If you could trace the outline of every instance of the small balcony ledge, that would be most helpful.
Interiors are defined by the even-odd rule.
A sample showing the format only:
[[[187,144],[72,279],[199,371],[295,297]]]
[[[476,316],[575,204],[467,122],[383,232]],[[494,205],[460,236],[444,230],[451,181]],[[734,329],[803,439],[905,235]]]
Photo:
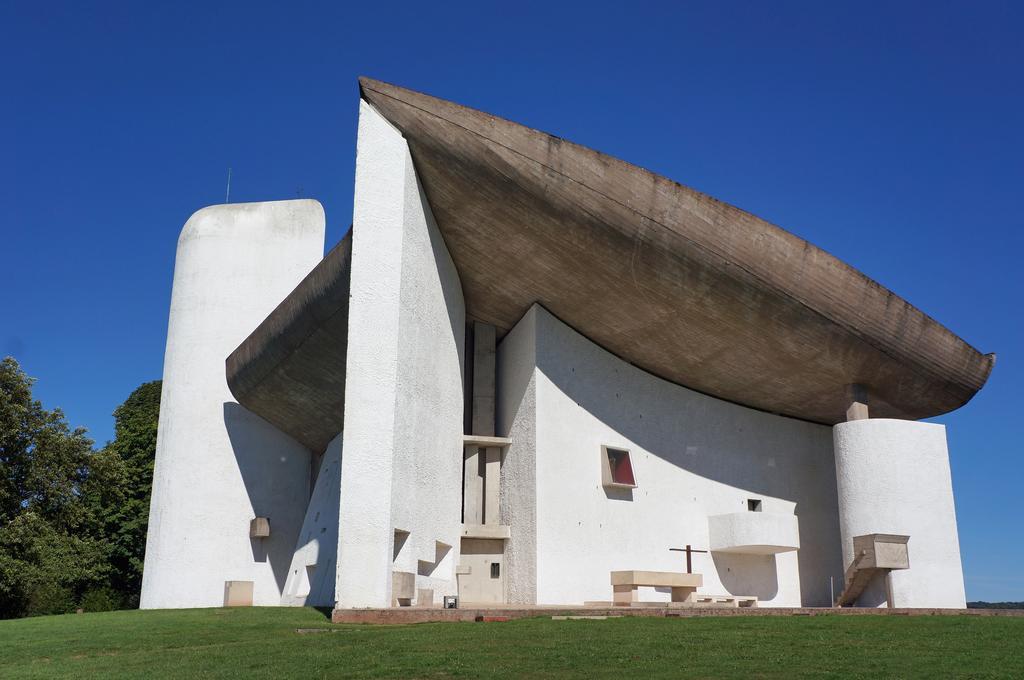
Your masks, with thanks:
[[[710,551],[712,552],[768,555],[799,550],[800,545],[798,519],[795,515],[763,512],[739,512],[708,517]]]

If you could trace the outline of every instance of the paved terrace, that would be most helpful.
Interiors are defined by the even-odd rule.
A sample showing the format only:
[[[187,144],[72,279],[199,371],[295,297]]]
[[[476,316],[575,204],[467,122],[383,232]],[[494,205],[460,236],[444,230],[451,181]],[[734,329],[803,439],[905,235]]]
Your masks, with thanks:
[[[476,607],[453,609],[419,607],[373,609],[335,609],[332,615],[332,623],[408,624],[429,622],[488,621],[501,621],[515,619],[548,616],[593,617],[690,617],[713,616],[818,616],[822,615],[865,616],[1024,616],[1024,609],[839,608],[740,608],[728,606],[703,607],[659,606],[520,606],[503,605],[492,607]]]

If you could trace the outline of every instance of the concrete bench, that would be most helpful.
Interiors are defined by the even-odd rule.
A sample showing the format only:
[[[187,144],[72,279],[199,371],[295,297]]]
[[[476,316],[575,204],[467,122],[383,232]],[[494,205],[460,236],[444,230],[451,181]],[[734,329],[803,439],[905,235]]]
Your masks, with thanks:
[[[610,577],[611,584],[613,588],[613,601],[615,605],[629,606],[637,601],[637,588],[642,587],[666,587],[671,588],[671,602],[685,602],[703,583],[702,575],[673,572],[665,572],[630,570],[628,571],[612,571]]]

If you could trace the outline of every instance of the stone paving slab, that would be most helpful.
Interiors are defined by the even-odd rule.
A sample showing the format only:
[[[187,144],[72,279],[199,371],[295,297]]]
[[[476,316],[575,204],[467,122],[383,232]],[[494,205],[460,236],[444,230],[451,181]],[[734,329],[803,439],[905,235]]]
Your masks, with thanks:
[[[486,621],[547,616],[574,617],[663,617],[740,616],[820,616],[824,615],[861,616],[1024,616],[1024,609],[935,609],[877,608],[749,608],[693,607],[687,608],[667,607],[591,607],[521,606],[511,607],[447,609],[437,608],[339,609],[333,610],[332,621],[336,623],[403,624],[434,622]]]

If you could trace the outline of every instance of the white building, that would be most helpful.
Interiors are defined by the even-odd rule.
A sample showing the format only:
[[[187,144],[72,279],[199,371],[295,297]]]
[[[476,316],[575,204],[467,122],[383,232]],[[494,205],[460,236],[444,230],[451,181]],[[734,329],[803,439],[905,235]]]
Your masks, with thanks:
[[[163,396],[142,596],[143,608],[310,604],[348,608],[438,605],[449,594],[466,603],[575,604],[613,601],[612,572],[656,572],[617,575],[616,600],[756,598],[760,606],[829,606],[849,582],[843,602],[860,606],[965,607],[965,599],[944,426],[917,421],[964,405],[984,384],[994,362],[902,299],[820,249],[752,215],[622,161],[489,115],[366,78],[361,87],[353,230],[324,257],[324,213],[315,200],[208,206],[188,219],[178,243],[164,372]],[[692,576],[686,576],[686,545],[692,546]]]

